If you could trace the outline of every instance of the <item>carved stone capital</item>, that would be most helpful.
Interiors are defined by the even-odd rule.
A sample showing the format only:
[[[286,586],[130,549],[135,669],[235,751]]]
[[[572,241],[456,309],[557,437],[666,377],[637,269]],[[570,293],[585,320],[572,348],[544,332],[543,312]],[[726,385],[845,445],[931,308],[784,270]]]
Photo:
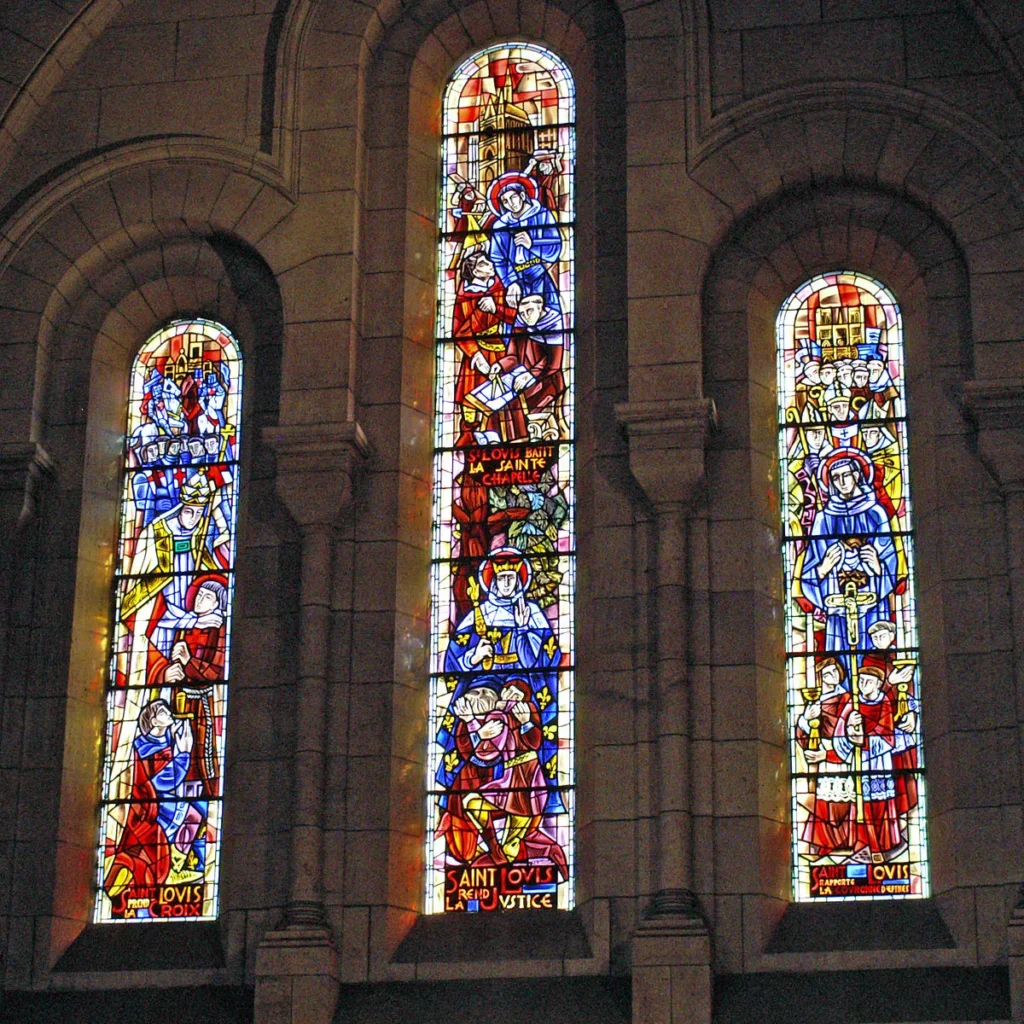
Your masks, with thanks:
[[[1005,493],[1024,491],[1024,378],[1004,378],[1004,379],[967,381],[963,386],[962,403],[966,414],[978,427],[978,454]]]
[[[352,500],[352,480],[369,453],[369,444],[360,426],[354,422],[343,423],[278,426],[263,428],[263,441],[274,450],[277,460],[276,486],[279,497],[300,528],[335,525]]]
[[[615,406],[616,416],[629,441],[631,471],[654,506],[690,507],[698,495],[705,473],[704,453],[708,437],[718,421],[716,410],[711,398],[673,401],[624,403]]]
[[[35,442],[2,442],[0,446],[0,525],[6,538],[10,538],[27,525],[34,516],[40,492],[46,481],[55,474],[54,463],[42,446]]]

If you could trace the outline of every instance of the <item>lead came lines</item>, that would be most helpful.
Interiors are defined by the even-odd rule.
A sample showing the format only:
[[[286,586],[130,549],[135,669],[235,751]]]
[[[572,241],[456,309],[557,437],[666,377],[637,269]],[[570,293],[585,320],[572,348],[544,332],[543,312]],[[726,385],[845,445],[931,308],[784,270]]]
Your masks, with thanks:
[[[928,896],[920,687],[915,613],[913,531],[911,527],[901,323],[897,304],[881,285],[856,273],[840,272],[812,278],[785,303],[778,319],[779,442],[783,519],[783,560],[786,589],[787,679],[791,729],[794,896],[799,900],[903,898]]]
[[[574,492],[573,172],[574,138],[571,77],[554,55],[536,46],[510,43],[487,48],[462,65],[446,90],[438,276],[436,431],[432,568],[432,640],[426,908],[429,912],[480,912],[573,906],[573,698],[575,553]]]

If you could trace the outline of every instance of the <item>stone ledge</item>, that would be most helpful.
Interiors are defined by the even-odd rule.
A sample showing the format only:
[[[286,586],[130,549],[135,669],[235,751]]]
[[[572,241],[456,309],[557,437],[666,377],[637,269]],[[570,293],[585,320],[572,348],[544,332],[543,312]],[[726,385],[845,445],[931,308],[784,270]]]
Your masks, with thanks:
[[[218,925],[212,923],[192,922],[170,922],[164,923],[87,925],[55,964],[52,972],[57,975],[104,972],[217,971],[226,968]]]
[[[577,912],[536,911],[526,914],[451,914],[421,915],[393,955],[391,963],[406,964],[430,962],[465,963],[535,960],[546,961],[587,960],[594,958],[581,918]]]
[[[933,900],[904,900],[891,902],[853,902],[824,906],[813,904],[790,904],[774,931],[765,950],[765,954],[848,951],[955,949],[955,943]]]
[[[721,1024],[819,1024],[826,1019],[831,1024],[862,1024],[866,1021],[884,1022],[929,1021],[1010,1021],[1009,977],[1007,967],[910,968],[890,970],[722,975],[715,979],[714,1023]]]
[[[608,973],[610,960],[609,907],[605,900],[593,900],[572,911],[421,916],[385,965],[377,980],[389,982],[426,982],[447,981],[600,976]]]
[[[562,1024],[572,1021],[585,1021],[589,1024],[627,1024],[630,1020],[630,982],[628,978],[560,978],[496,980],[483,983],[468,981],[385,983],[342,986],[335,1020],[336,1024],[377,1024],[382,1021],[397,1022],[414,1021],[420,1024]]]

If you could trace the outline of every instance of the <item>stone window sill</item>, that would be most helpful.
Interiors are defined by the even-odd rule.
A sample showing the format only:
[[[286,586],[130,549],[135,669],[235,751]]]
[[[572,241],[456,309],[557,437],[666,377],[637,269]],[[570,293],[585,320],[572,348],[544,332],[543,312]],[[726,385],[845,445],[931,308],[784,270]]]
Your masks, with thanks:
[[[827,905],[803,903],[790,904],[780,920],[765,949],[765,954],[856,951],[952,949],[956,944],[932,899],[883,902],[852,902]]]

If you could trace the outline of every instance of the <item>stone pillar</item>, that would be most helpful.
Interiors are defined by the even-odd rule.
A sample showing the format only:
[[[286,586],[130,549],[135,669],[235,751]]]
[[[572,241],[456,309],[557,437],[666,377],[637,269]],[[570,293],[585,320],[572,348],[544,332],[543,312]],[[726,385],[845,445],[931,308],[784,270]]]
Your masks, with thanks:
[[[1018,728],[1018,759],[1024,773],[1024,378],[966,381],[963,395],[965,410],[978,428],[978,454],[1000,486],[1004,498],[1007,539],[1007,562],[1011,593],[1014,679]],[[1013,1021],[1024,1021],[1024,887],[1010,918],[1008,944],[1012,1015]]]
[[[616,415],[628,434],[631,469],[655,509],[657,532],[657,835],[656,894],[645,910],[633,940],[633,1021],[637,1024],[709,1024],[711,1017],[711,955],[709,934],[693,892],[690,735],[692,730],[689,695],[687,528],[689,516],[704,477],[704,447],[715,417],[711,400],[700,400],[632,403],[616,406]]]
[[[9,618],[9,611],[12,606],[12,587],[17,574],[18,557],[24,554],[25,530],[35,517],[41,495],[46,483],[54,475],[54,465],[46,451],[36,442],[0,442],[0,680],[6,659]]]
[[[34,442],[1,442],[0,447],[0,528],[3,532],[2,548],[10,549],[16,546],[18,535],[34,516],[41,491],[47,478],[53,475],[54,467],[50,458],[42,446]]]
[[[323,821],[328,663],[330,644],[330,602],[334,529],[351,503],[353,474],[367,452],[367,441],[357,423],[266,428],[263,439],[277,454],[277,492],[300,531],[302,548],[300,598],[299,677],[297,684],[289,897],[281,927],[265,936],[257,952],[254,1024],[328,1024],[334,1017],[339,981],[337,957],[323,901]]]

